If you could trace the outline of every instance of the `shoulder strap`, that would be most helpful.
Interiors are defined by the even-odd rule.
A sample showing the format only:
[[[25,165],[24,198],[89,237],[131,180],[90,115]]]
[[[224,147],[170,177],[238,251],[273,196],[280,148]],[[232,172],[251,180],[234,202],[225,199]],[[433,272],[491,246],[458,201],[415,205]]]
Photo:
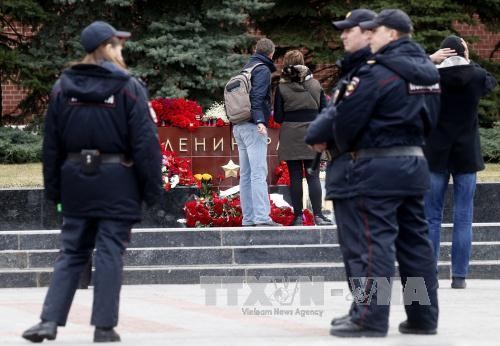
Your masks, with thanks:
[[[266,65],[263,63],[258,63],[252,66],[242,70],[241,72],[246,72],[250,74],[252,73],[255,68],[261,65]]]

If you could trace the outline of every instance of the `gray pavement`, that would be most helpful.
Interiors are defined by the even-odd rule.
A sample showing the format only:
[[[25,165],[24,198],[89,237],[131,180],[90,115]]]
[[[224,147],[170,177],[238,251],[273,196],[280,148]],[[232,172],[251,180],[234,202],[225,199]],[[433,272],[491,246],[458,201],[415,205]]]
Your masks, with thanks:
[[[216,295],[210,294],[210,290],[199,285],[159,285],[123,286],[121,298],[120,323],[117,329],[124,345],[264,345],[408,345],[500,345],[497,332],[500,325],[500,280],[468,280],[468,288],[464,290],[451,290],[449,281],[442,280],[439,288],[440,316],[438,336],[412,336],[398,334],[397,324],[405,319],[404,308],[397,296],[391,310],[389,335],[382,339],[341,339],[328,336],[330,318],[346,313],[350,303],[345,284],[341,282],[326,282],[322,288],[324,300],[318,299],[318,290],[311,305],[307,305],[308,300],[301,300],[292,286],[280,287],[269,284],[258,290],[270,294],[272,306],[262,306],[250,302],[254,290],[234,285],[218,290]],[[30,344],[20,337],[23,330],[37,323],[46,288],[0,289],[0,344]],[[71,310],[67,327],[59,328],[57,340],[44,342],[55,345],[83,345],[92,344],[93,329],[89,324],[92,301],[92,290],[78,290]],[[394,293],[400,288],[396,284]]]

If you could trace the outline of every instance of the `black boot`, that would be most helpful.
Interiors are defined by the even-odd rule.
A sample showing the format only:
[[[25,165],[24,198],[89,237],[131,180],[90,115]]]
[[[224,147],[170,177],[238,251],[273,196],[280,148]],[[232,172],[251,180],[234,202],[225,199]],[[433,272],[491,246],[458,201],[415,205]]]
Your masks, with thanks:
[[[410,325],[408,321],[405,321],[400,323],[399,328],[399,332],[403,334],[409,334],[428,335],[432,335],[437,334],[437,329],[435,328],[423,328],[415,326]]]
[[[23,333],[22,337],[32,342],[37,343],[43,342],[44,339],[55,340],[57,333],[57,323],[50,321],[43,321],[38,324],[30,328]]]
[[[335,318],[333,318],[331,322],[331,326],[332,326],[336,325],[341,324],[350,319],[350,315],[348,314]]]
[[[465,289],[466,287],[466,283],[465,278],[459,277],[452,277],[451,288],[458,289]]]
[[[387,332],[383,332],[363,327],[353,322],[349,318],[343,322],[333,325],[330,329],[330,335],[341,337],[385,337],[387,334]]]
[[[314,214],[314,219],[315,225],[322,226],[328,226],[332,225],[332,221],[322,214],[316,214],[315,216]]]
[[[119,334],[111,327],[109,328],[101,327],[97,327],[95,328],[94,337],[94,342],[98,343],[103,342],[117,342],[121,341]]]

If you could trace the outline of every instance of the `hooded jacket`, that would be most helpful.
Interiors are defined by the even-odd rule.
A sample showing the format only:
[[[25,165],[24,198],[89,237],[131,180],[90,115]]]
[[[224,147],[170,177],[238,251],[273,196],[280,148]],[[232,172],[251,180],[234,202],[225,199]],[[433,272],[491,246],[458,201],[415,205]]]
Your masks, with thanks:
[[[326,105],[326,99],[320,83],[314,78],[310,70],[305,65],[297,65],[293,66],[286,66],[283,71],[279,85],[275,93],[274,110],[274,118],[276,122],[281,124],[278,153],[278,160],[309,160],[314,158],[315,154],[306,144],[304,139],[308,126],[317,116]]]
[[[358,150],[368,148],[385,148],[403,146],[423,146],[425,137],[436,123],[439,109],[439,73],[421,47],[407,38],[402,38],[383,47],[367,64],[360,68],[350,82],[343,100],[332,110],[333,126],[333,140],[339,153],[353,152],[349,169],[344,174],[342,184],[348,187],[341,192],[329,188],[331,181],[327,181],[327,198],[344,198],[358,195],[387,196],[424,195],[429,186],[429,173],[425,158],[414,156],[359,158],[354,154]]]
[[[485,169],[481,151],[478,116],[477,112],[480,99],[494,89],[496,82],[492,75],[475,63],[459,65],[439,68],[442,89],[440,114],[437,126],[432,132],[424,149],[431,171],[445,173],[471,173]],[[445,61],[454,59],[446,59]]]
[[[149,204],[154,204],[161,192],[161,156],[156,127],[150,116],[146,90],[137,80],[113,65],[93,65],[79,64],[65,70],[53,88],[45,121],[43,152],[43,171],[46,197],[55,202],[62,202],[62,212],[64,216],[111,218],[138,221],[141,217],[141,204],[144,199]],[[79,153],[83,149],[97,149],[102,154],[120,154],[134,162],[132,166],[116,163],[101,163],[95,174],[87,175],[81,172],[80,162],[66,159],[69,153]]]
[[[268,121],[271,111],[271,73],[277,70],[270,58],[257,52],[251,56],[244,69],[248,68],[260,63],[263,65],[258,66],[252,71],[251,82],[252,87],[250,91],[251,113],[251,119],[248,121],[257,124],[262,123],[267,126]]]

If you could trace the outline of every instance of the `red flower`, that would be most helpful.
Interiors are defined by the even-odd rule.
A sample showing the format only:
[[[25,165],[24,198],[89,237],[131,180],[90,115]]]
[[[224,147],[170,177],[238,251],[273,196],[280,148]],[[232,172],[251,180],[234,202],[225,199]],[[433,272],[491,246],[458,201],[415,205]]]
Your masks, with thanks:
[[[290,185],[290,178],[288,169],[287,165],[285,161],[281,161],[279,165],[275,168],[275,176],[278,178],[276,184],[279,185]]]
[[[158,118],[158,126],[173,126],[182,128],[186,128],[190,131],[194,131],[199,127],[200,123],[198,119],[202,114],[202,109],[197,102],[183,99],[184,98],[158,98],[151,101],[152,106],[156,113]]]
[[[268,128],[277,129],[278,129],[282,126],[281,125],[275,122],[274,117],[272,114],[269,118],[268,123]]]
[[[217,127],[221,127],[225,126],[225,122],[221,119],[219,119],[221,118],[217,119],[216,124]]]
[[[306,209],[304,209],[303,212],[303,225],[306,226],[313,226],[315,225],[314,220],[314,216],[310,210]]]

